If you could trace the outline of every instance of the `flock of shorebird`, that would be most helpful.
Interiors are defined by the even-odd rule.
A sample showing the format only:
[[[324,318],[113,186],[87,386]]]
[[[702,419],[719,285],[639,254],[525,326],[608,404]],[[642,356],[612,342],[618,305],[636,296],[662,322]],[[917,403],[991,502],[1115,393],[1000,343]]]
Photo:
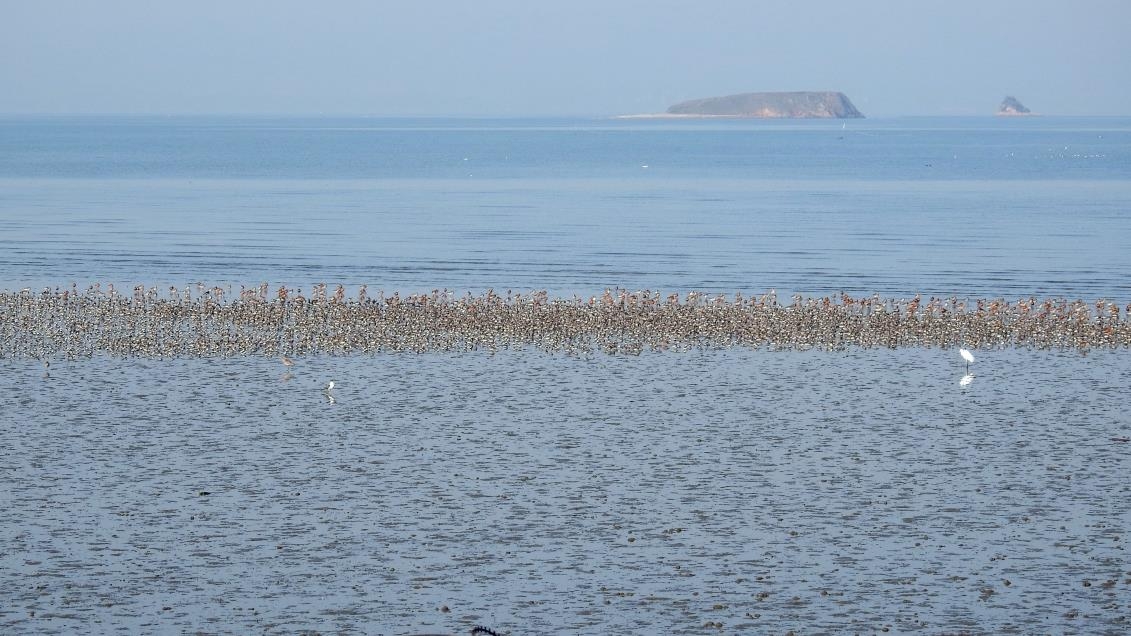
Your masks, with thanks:
[[[684,295],[610,289],[590,297],[551,298],[546,291],[499,294],[491,290],[477,296],[440,290],[414,295],[369,295],[363,285],[355,296],[317,284],[308,295],[282,286],[272,292],[266,284],[234,294],[222,288],[170,289],[167,294],[139,286],[127,295],[109,286],[0,293],[0,358],[32,357],[43,360],[101,355],[124,357],[212,357],[254,355],[279,357],[289,370],[297,356],[532,348],[577,354],[595,351],[633,355],[651,351],[733,347],[789,349],[842,349],[850,347],[959,347],[968,369],[975,349],[1020,347],[1088,350],[1131,346],[1131,305],[1123,307],[1105,300],[1088,303],[1063,299],[996,299],[851,297],[845,294],[779,301],[774,291],[755,296],[690,293]],[[331,399],[333,386],[324,389]]]

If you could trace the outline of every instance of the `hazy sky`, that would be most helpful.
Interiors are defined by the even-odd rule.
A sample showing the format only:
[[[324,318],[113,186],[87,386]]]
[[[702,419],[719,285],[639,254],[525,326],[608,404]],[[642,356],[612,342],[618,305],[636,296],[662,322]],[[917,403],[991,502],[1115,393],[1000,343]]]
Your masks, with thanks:
[[[603,115],[660,111],[683,99],[760,90],[842,90],[869,116],[991,114],[1008,93],[1039,113],[1076,115],[1131,114],[1131,3],[1124,0],[887,0],[881,1],[629,0],[305,1],[0,0],[0,113],[257,113],[415,115]]]

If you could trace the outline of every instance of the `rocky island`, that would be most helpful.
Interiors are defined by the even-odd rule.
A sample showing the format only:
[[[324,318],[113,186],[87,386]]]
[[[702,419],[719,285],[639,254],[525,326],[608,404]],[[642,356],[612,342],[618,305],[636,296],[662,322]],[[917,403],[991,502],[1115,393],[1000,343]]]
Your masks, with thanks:
[[[842,92],[820,92],[802,91],[798,92],[757,92],[692,100],[676,104],[668,108],[666,115],[676,117],[780,118],[864,118],[861,114]]]
[[[999,116],[1021,116],[1032,115],[1031,111],[1015,98],[1011,96],[1006,96],[1003,100],[996,114]]]

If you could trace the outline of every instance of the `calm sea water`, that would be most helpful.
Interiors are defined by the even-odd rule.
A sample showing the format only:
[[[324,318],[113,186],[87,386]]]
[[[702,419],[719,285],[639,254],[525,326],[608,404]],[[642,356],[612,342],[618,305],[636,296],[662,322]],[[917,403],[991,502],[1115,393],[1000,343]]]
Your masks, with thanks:
[[[1131,119],[919,119],[837,122],[713,122],[422,120],[41,118],[0,120],[0,284],[10,288],[100,281],[124,284],[309,284],[323,282],[403,290],[547,289],[557,295],[598,292],[608,286],[678,291],[848,293],[1103,297],[1131,300]]]
[[[532,351],[299,359],[291,377],[272,359],[84,360],[0,361],[0,630],[6,633],[465,633],[479,623],[510,634],[703,633],[1126,633],[1131,627],[1131,566],[1125,549],[1131,524],[1131,358],[1126,351],[979,350],[972,383],[959,385],[966,366],[952,349],[805,352],[729,350],[578,358]],[[607,286],[675,291],[926,294],[1017,297],[1056,295],[1131,303],[1131,119],[915,119],[838,122],[712,122],[166,118],[0,118],[0,288],[115,284],[364,284],[388,291],[547,289],[554,295],[599,293]],[[336,381],[333,403],[320,388]]]

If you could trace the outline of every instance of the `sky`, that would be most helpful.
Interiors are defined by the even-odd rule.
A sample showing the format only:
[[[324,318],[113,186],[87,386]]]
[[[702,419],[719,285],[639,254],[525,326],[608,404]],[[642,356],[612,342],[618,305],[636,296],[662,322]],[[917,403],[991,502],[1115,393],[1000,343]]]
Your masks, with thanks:
[[[0,0],[0,114],[305,114],[403,116],[595,116],[659,112],[682,100],[752,91],[840,90],[867,116],[992,114],[1006,94],[1015,96],[1036,113],[1054,115],[1131,115],[1131,46],[1125,32],[1131,21],[1131,3],[1124,0],[857,0],[717,0],[570,0],[417,0],[389,1],[197,0],[169,3],[137,0]]]

